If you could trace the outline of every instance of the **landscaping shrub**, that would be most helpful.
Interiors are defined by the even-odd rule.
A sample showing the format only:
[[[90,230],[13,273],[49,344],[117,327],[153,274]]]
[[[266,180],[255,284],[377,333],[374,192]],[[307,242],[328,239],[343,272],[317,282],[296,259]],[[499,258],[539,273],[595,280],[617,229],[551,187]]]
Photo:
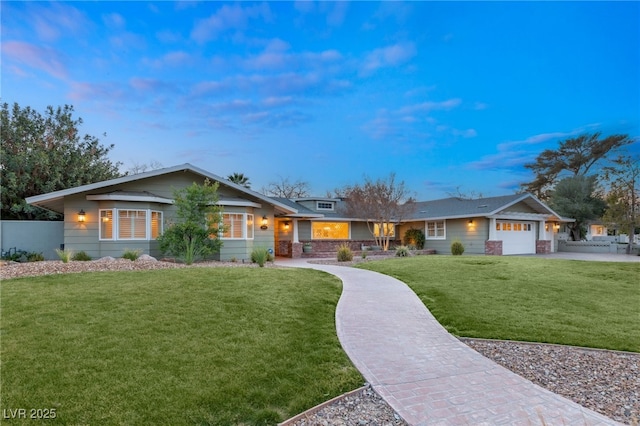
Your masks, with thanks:
[[[87,253],[83,251],[79,251],[73,255],[72,260],[77,261],[91,261],[92,259]]]
[[[398,257],[407,257],[411,255],[410,249],[406,246],[401,245],[396,247],[396,251],[395,255]]]
[[[30,262],[43,261],[44,257],[42,253],[33,252],[29,252],[24,250],[20,250],[13,248],[3,254],[2,260],[17,262]]]
[[[353,260],[353,253],[349,246],[345,243],[344,243],[338,248],[337,255],[337,260],[340,261],[349,261]]]
[[[137,260],[142,253],[143,252],[139,249],[125,249],[124,254],[123,252],[122,258],[127,259],[133,261]]]
[[[457,240],[452,242],[451,247],[451,251],[452,255],[462,255],[464,252],[464,245],[459,241]]]
[[[421,250],[424,248],[425,240],[425,236],[424,232],[420,229],[411,228],[405,232],[404,237],[404,244],[408,246],[415,246],[417,250]]]
[[[260,267],[264,267],[265,264],[270,258],[271,257],[269,252],[266,248],[262,248],[258,247],[254,248],[251,254],[251,259],[252,263],[257,263]]]
[[[73,253],[71,250],[67,250],[55,249],[56,252],[58,256],[63,263],[67,263],[72,259]]]
[[[44,257],[42,253],[30,252],[29,251],[26,255],[27,261],[30,262],[35,262],[44,261]]]

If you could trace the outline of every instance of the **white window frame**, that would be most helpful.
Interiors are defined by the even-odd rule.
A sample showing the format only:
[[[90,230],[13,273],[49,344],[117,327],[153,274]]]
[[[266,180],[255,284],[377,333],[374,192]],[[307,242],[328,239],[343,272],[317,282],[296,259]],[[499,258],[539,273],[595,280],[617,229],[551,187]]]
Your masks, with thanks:
[[[222,240],[254,240],[254,215],[250,213],[241,213],[227,212],[221,214],[222,221],[221,228],[224,224],[224,217],[228,215],[233,215],[242,216],[241,223],[240,227],[242,231],[242,236],[238,237],[219,235],[218,237]],[[225,230],[225,232],[229,232],[231,236],[234,229],[230,228]]]
[[[316,210],[323,211],[334,211],[335,207],[335,203],[330,201],[317,201],[316,204]],[[320,205],[326,205],[324,206],[320,207],[322,206]],[[329,207],[325,206],[328,205]]]
[[[446,220],[440,220],[436,221],[427,221],[425,224],[425,239],[434,240],[442,240],[446,239]],[[429,225],[434,223],[434,229],[435,233],[434,237],[429,235]],[[442,230],[442,235],[439,234],[438,229],[439,231],[438,224],[442,222],[441,232]]]
[[[158,231],[158,235],[162,235],[164,230],[163,225],[164,215],[162,211],[158,210],[144,209],[137,209],[125,208],[121,209],[115,208],[110,209],[99,209],[99,219],[101,222],[99,225],[99,241],[146,241],[155,240],[152,236],[152,229],[151,220],[154,213],[159,215]],[[145,234],[144,238],[120,238],[120,212],[124,211],[130,211],[145,212]],[[112,238],[105,238],[103,235],[102,223],[103,217],[103,212],[111,212],[110,219],[112,223]]]

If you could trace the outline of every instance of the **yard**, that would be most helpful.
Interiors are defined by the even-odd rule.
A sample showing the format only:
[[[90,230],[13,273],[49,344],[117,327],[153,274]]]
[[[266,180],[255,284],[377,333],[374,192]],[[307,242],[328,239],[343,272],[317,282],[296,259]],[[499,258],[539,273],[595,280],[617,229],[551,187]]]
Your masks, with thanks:
[[[640,263],[591,262],[523,257],[447,256],[417,256],[376,262],[362,263],[361,267],[393,276],[408,284],[438,320],[452,333],[461,337],[487,338],[552,343],[640,352]]]
[[[2,378],[1,399],[4,418],[17,409],[54,409],[57,424],[274,424],[339,394],[362,386],[363,380],[342,350],[336,336],[334,314],[341,287],[338,279],[316,271],[246,268],[195,268],[154,271],[55,275],[2,281]]]
[[[19,409],[54,410],[58,424],[274,424],[364,383],[344,353],[336,337],[334,314],[341,289],[340,280],[317,271],[267,268],[190,268],[149,271],[66,274],[6,280],[1,283],[2,410],[4,418]],[[460,256],[418,256],[362,263],[362,267],[386,273],[407,282],[446,328],[460,336],[547,342],[640,352],[640,289],[638,264],[604,263],[510,257]]]

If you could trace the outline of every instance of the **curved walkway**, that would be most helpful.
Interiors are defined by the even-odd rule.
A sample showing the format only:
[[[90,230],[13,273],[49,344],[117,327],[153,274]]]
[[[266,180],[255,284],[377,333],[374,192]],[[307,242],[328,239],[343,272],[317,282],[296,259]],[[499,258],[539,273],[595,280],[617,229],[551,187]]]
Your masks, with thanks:
[[[467,346],[448,333],[435,319],[411,289],[401,281],[379,273],[355,268],[309,263],[305,260],[280,260],[276,263],[286,266],[318,269],[337,276],[343,283],[343,291],[336,310],[337,334],[344,349],[356,367],[379,394],[411,425],[615,425],[619,423],[542,388],[489,360]]]

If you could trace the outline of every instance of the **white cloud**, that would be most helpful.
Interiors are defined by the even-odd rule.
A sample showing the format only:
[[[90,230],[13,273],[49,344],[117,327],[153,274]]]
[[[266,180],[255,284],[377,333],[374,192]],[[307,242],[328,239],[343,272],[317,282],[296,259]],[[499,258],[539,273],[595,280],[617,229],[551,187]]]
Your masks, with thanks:
[[[362,64],[360,71],[361,75],[369,75],[381,68],[394,67],[404,64],[416,55],[417,51],[414,43],[410,42],[404,42],[377,49],[367,54]]]
[[[199,43],[204,43],[208,41],[216,39],[220,34],[228,30],[243,30],[247,28],[250,19],[257,19],[261,18],[267,21],[271,19],[271,13],[267,2],[262,4],[245,7],[237,4],[233,5],[223,5],[217,12],[205,19],[199,20],[194,27],[191,33],[191,38]]]

